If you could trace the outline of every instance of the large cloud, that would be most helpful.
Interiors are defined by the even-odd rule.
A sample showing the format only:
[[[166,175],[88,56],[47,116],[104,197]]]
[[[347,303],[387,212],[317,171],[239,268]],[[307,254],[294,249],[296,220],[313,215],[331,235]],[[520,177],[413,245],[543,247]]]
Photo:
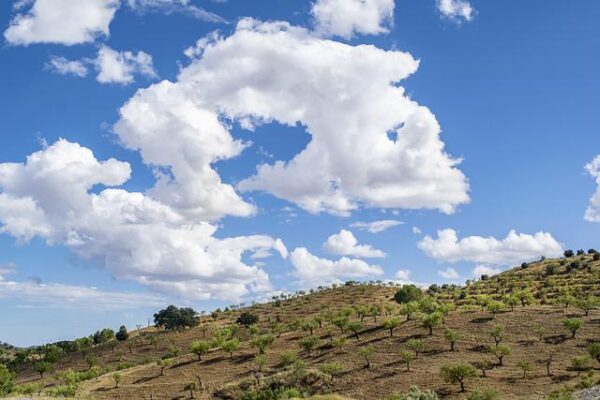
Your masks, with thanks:
[[[388,26],[393,23],[394,0],[316,0],[312,6],[311,13],[315,21],[315,28],[318,33],[327,36],[339,36],[348,39],[352,37],[355,33],[360,34],[370,34],[375,35],[388,32]]]
[[[126,191],[118,188],[106,188],[91,194],[91,188],[121,185],[129,179],[130,165],[116,160],[98,161],[90,150],[61,139],[48,148],[30,155],[25,163],[0,163],[0,231],[11,235],[22,241],[27,241],[38,235],[49,243],[65,245],[79,257],[104,267],[119,279],[130,279],[156,290],[197,299],[235,299],[251,291],[270,290],[268,275],[258,267],[245,264],[242,259],[244,253],[275,250],[285,257],[288,253],[281,241],[266,236],[258,235],[219,239],[213,237],[217,227],[202,221],[195,222],[180,211],[145,194]]]
[[[342,229],[339,233],[329,236],[323,246],[325,250],[332,254],[346,256],[352,256],[360,258],[382,258],[387,255],[382,251],[374,248],[370,245],[366,245],[358,244],[358,241],[355,237],[352,232],[344,229]]]
[[[242,191],[261,190],[295,203],[309,212],[327,212],[346,215],[359,206],[409,209],[430,208],[452,213],[458,205],[468,202],[468,184],[463,174],[456,167],[458,161],[447,155],[439,136],[440,128],[432,113],[407,97],[398,82],[416,71],[418,64],[409,54],[397,51],[384,51],[371,46],[351,46],[315,37],[308,31],[283,22],[261,23],[251,19],[240,21],[234,34],[227,38],[204,38],[190,54],[200,54],[189,66],[183,69],[176,84],[166,83],[152,87],[132,101],[132,108],[149,97],[156,99],[161,91],[170,90],[172,96],[152,103],[156,113],[167,113],[170,97],[183,98],[189,105],[187,113],[178,115],[171,124],[186,126],[191,112],[198,108],[219,111],[222,115],[240,120],[247,128],[269,120],[292,126],[302,124],[312,136],[311,142],[289,162],[278,161],[270,165],[259,165],[256,175],[242,181],[238,186]],[[229,140],[227,132],[216,130],[203,136]]]
[[[457,232],[452,229],[439,230],[437,239],[426,235],[417,246],[429,256],[438,260],[448,262],[470,261],[476,263],[504,266],[533,260],[542,256],[554,257],[562,255],[563,250],[562,245],[555,240],[550,233],[539,232],[533,235],[516,233],[514,230],[510,231],[506,238],[500,240],[493,237],[470,236],[459,240],[457,236]]]
[[[190,4],[190,0],[32,0],[17,3],[19,7],[15,7],[19,12],[14,16],[4,34],[5,39],[10,43],[16,45],[26,45],[38,43],[54,43],[66,45],[72,45],[93,42],[97,37],[109,35],[109,26],[114,17],[116,11],[123,5],[138,13],[159,12],[166,14],[179,13],[189,15],[195,18],[209,22],[226,22],[223,18],[200,7]],[[30,3],[34,4],[25,12],[21,12]]]
[[[356,279],[382,275],[384,273],[379,265],[371,265],[361,260],[344,257],[334,261],[318,257],[310,253],[306,248],[301,247],[295,249],[290,254],[290,260],[294,268],[294,275],[299,279],[301,283],[312,286],[320,284],[326,284],[340,281],[346,279]]]
[[[592,222],[600,222],[600,154],[591,162],[586,165],[586,169],[589,174],[596,180],[597,188],[593,196],[591,197],[589,205],[585,213],[585,220]]]

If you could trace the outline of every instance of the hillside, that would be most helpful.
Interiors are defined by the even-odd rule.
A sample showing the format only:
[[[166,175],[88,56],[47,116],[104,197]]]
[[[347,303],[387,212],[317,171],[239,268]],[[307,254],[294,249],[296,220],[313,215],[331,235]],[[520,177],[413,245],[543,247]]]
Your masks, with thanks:
[[[600,340],[600,316],[595,295],[600,293],[600,262],[595,253],[530,263],[465,286],[432,287],[418,304],[400,305],[393,298],[399,287],[387,284],[348,284],[277,298],[273,302],[220,312],[201,317],[199,326],[179,331],[168,331],[152,327],[134,331],[123,343],[113,340],[87,349],[61,353],[42,379],[36,369],[47,355],[28,354],[24,363],[14,365],[21,391],[38,391],[36,384],[63,389],[78,380],[59,371],[87,371],[92,364],[98,377],[89,376],[76,386],[77,397],[99,399],[168,399],[193,397],[203,399],[265,399],[277,397],[244,397],[243,392],[271,385],[299,388],[305,395],[333,393],[353,399],[385,399],[392,394],[406,392],[413,385],[434,390],[443,399],[465,399],[476,390],[495,389],[498,399],[545,399],[551,392],[566,387],[574,388],[594,383],[599,365],[596,360],[584,359],[591,344]],[[466,381],[466,393],[461,393],[459,384],[446,382],[440,373],[441,366],[454,363],[466,363],[486,367]],[[194,340],[211,340],[220,337],[200,359],[188,349]],[[496,326],[503,329],[498,348],[507,352],[501,363],[489,350],[497,348],[491,333]],[[258,316],[258,324],[245,327],[235,323],[242,312]],[[270,334],[274,343],[265,346],[265,356],[257,356],[257,338],[269,339]],[[565,319],[582,322],[574,337],[565,326]],[[230,348],[231,354],[223,350],[233,337],[241,343],[238,349]],[[457,334],[454,352],[447,338]],[[397,325],[392,334],[383,324]],[[119,373],[117,388],[113,374],[117,369]],[[433,334],[424,326],[429,320]],[[415,347],[422,347],[416,357]],[[581,357],[574,366],[574,357]],[[159,364],[161,357],[169,360]]]

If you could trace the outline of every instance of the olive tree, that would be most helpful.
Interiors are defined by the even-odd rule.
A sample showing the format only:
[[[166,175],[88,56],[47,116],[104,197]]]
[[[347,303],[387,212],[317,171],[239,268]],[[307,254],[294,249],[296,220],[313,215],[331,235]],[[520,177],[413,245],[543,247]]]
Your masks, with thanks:
[[[207,353],[211,349],[211,345],[210,342],[202,340],[199,340],[191,342],[189,348],[191,352],[198,356],[198,361],[202,361],[202,356]]]
[[[400,320],[396,317],[391,317],[386,319],[383,323],[383,327],[388,330],[389,330],[390,336],[391,337],[393,336],[393,332],[400,324]]]
[[[581,328],[583,324],[583,320],[578,318],[566,318],[563,322],[563,326],[568,330],[571,332],[571,338],[575,338],[576,334],[577,331]]]
[[[429,332],[429,335],[433,335],[433,328],[439,326],[442,322],[442,314],[436,311],[430,314],[425,314],[422,318],[421,320],[423,327],[427,328]]]
[[[401,362],[405,364],[406,364],[407,370],[407,372],[410,372],[410,364],[415,358],[415,357],[411,352],[405,351],[401,351],[399,357]]]
[[[461,392],[465,392],[465,385],[466,381],[475,377],[476,371],[474,367],[468,364],[464,363],[459,363],[455,364],[446,364],[441,367],[441,374],[444,380],[449,383],[454,384],[460,384]]]
[[[425,349],[425,344],[423,340],[417,339],[411,339],[407,341],[407,345],[410,349],[414,351],[415,355],[415,358],[418,358],[419,354]]]
[[[375,349],[372,345],[369,345],[364,347],[359,350],[359,355],[362,356],[365,361],[366,365],[364,366],[367,368],[371,368],[372,364],[371,360]]]
[[[447,328],[444,332],[444,336],[446,340],[450,343],[450,351],[454,351],[455,349],[455,345],[458,340],[460,337],[459,333],[457,331]]]

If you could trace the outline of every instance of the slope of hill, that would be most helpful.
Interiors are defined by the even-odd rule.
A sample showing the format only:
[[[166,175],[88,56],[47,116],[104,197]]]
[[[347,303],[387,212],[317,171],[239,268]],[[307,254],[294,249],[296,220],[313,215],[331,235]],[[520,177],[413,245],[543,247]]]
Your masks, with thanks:
[[[564,259],[535,262],[462,287],[429,288],[430,297],[402,306],[393,301],[398,286],[383,284],[350,284],[277,299],[272,302],[204,316],[197,327],[173,332],[148,328],[133,332],[124,342],[113,341],[84,350],[63,354],[42,378],[37,367],[44,360],[38,356],[16,366],[18,383],[24,391],[29,383],[62,388],[77,380],[59,372],[71,369],[77,371],[98,370],[99,377],[85,380],[73,388],[78,397],[98,399],[171,399],[176,398],[255,399],[288,398],[251,396],[252,390],[296,388],[306,395],[333,393],[355,399],[385,399],[394,394],[407,391],[413,385],[436,391],[441,398],[465,399],[476,390],[494,390],[498,399],[544,399],[555,390],[594,383],[598,362],[588,357],[588,347],[600,339],[600,315],[594,295],[600,293],[600,262],[593,253]],[[465,379],[466,393],[461,393],[459,383],[446,381],[440,372],[441,367],[463,362],[478,367],[474,375]],[[189,352],[192,341],[215,339],[209,351],[199,356]],[[259,316],[258,324],[247,328],[235,322],[242,312]],[[224,345],[232,336],[240,340],[239,348]],[[260,337],[266,353],[258,356]],[[580,324],[574,334],[567,328]],[[585,299],[590,307],[581,306]],[[452,351],[450,340],[456,341]],[[499,342],[495,343],[493,330]]]

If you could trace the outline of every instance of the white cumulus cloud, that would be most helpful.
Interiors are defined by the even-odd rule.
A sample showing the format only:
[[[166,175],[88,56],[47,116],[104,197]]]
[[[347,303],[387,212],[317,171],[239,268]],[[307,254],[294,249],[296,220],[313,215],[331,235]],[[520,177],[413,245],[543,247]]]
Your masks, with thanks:
[[[533,235],[516,233],[513,229],[504,239],[497,239],[493,237],[469,236],[459,240],[456,231],[452,229],[439,230],[437,238],[426,236],[418,243],[418,247],[430,257],[440,261],[451,262],[467,261],[491,265],[509,265],[532,260],[542,256],[555,257],[560,256],[563,251],[562,245],[554,239],[550,233],[544,232],[539,232]]]
[[[88,69],[85,63],[79,60],[69,60],[63,57],[56,56],[52,56],[49,61],[45,65],[45,69],[62,75],[73,75],[82,78],[86,76],[88,72]]]
[[[449,267],[444,270],[442,270],[438,271],[438,275],[446,279],[457,279],[460,277],[459,273],[453,268]]]
[[[7,42],[14,45],[26,45],[38,43],[51,43],[67,45],[72,45],[93,42],[99,37],[108,37],[110,24],[115,16],[116,11],[124,5],[130,10],[140,14],[149,13],[176,14],[184,14],[203,21],[217,23],[227,23],[225,19],[194,4],[189,0],[22,0],[15,3],[13,9],[16,13],[11,20],[9,26],[5,31],[4,36]]]
[[[600,222],[600,154],[591,162],[587,164],[585,168],[588,173],[595,179],[597,186],[596,191],[590,199],[589,205],[586,211],[584,216],[585,220],[592,222]]]
[[[241,122],[245,127],[254,127],[269,121],[293,126],[299,124],[305,126],[313,140],[289,162],[279,161],[258,166],[256,174],[240,182],[238,186],[242,191],[264,191],[294,203],[311,213],[326,212],[347,216],[360,206],[381,208],[436,209],[451,214],[458,205],[469,202],[467,179],[457,167],[458,161],[444,152],[444,144],[440,138],[440,128],[432,112],[407,97],[403,88],[395,84],[415,72],[419,64],[408,53],[381,50],[371,46],[352,46],[316,37],[306,30],[281,22],[262,23],[251,19],[242,19],[233,36],[199,41],[197,49],[187,53],[196,55],[190,66],[183,69],[176,84],[168,85],[195,106],[216,111]],[[387,132],[396,132],[396,140],[390,139]],[[158,86],[147,91],[160,90]]]
[[[294,268],[294,275],[299,279],[301,283],[312,286],[340,281],[346,279],[356,279],[382,275],[384,273],[379,265],[371,265],[361,260],[343,257],[335,261],[318,257],[310,253],[306,248],[301,247],[293,250],[290,254],[290,260]]]
[[[3,34],[8,43],[19,45],[27,45],[37,43],[57,43],[67,45],[72,45],[94,41],[99,36],[109,36],[109,26],[119,5],[119,0],[35,0],[28,12],[19,12],[12,19],[9,26]]]
[[[475,14],[475,10],[468,1],[464,0],[436,0],[438,10],[443,17],[451,19],[458,22],[466,21],[470,21],[474,18]]]
[[[153,60],[152,56],[142,51],[135,53],[131,51],[118,51],[104,45],[98,49],[96,57],[92,58],[85,58],[78,60],[67,60],[66,58],[53,56],[45,65],[45,69],[63,75],[71,74],[82,78],[86,76],[88,71],[88,65],[94,67],[97,73],[96,80],[101,83],[108,84],[114,83],[124,85],[133,83],[137,74],[147,78],[156,78],[158,77],[153,65]]]
[[[394,0],[316,0],[312,6],[311,13],[314,19],[315,29],[319,34],[326,36],[338,36],[349,39],[356,34],[365,34],[376,35],[389,32],[389,27],[393,24]]]
[[[101,46],[95,59],[94,64],[98,72],[97,79],[100,83],[109,83],[128,84],[134,82],[134,74],[139,74],[148,78],[156,78],[157,76],[153,66],[152,56],[142,51],[135,53],[128,51],[117,51],[106,46]]]
[[[332,254],[346,256],[351,256],[361,258],[382,258],[387,255],[382,251],[374,248],[370,245],[366,245],[358,244],[358,241],[351,231],[342,229],[339,233],[329,236],[325,243],[323,244],[323,248],[327,251]]]
[[[472,273],[474,277],[478,278],[484,275],[492,276],[498,274],[503,271],[499,268],[495,268],[483,265],[478,265],[473,269]]]
[[[396,220],[377,220],[379,221],[365,222],[355,222],[350,224],[350,227],[357,228],[362,230],[366,230],[371,233],[379,233],[384,231],[395,226],[403,224],[403,222]]]
[[[38,236],[51,245],[64,245],[79,258],[104,267],[116,278],[135,281],[156,291],[197,299],[217,298],[234,300],[248,293],[271,290],[267,273],[256,266],[247,265],[241,260],[245,252],[254,253],[272,249],[287,257],[287,251],[281,241],[262,235],[245,236],[217,239],[213,235],[218,228],[204,221],[187,217],[183,211],[163,203],[147,194],[126,191],[117,187],[128,181],[131,172],[129,164],[113,159],[98,161],[90,150],[77,144],[62,139],[42,150],[31,154],[24,163],[0,163],[0,232],[8,234],[24,242]],[[90,191],[99,186],[100,191]]]

